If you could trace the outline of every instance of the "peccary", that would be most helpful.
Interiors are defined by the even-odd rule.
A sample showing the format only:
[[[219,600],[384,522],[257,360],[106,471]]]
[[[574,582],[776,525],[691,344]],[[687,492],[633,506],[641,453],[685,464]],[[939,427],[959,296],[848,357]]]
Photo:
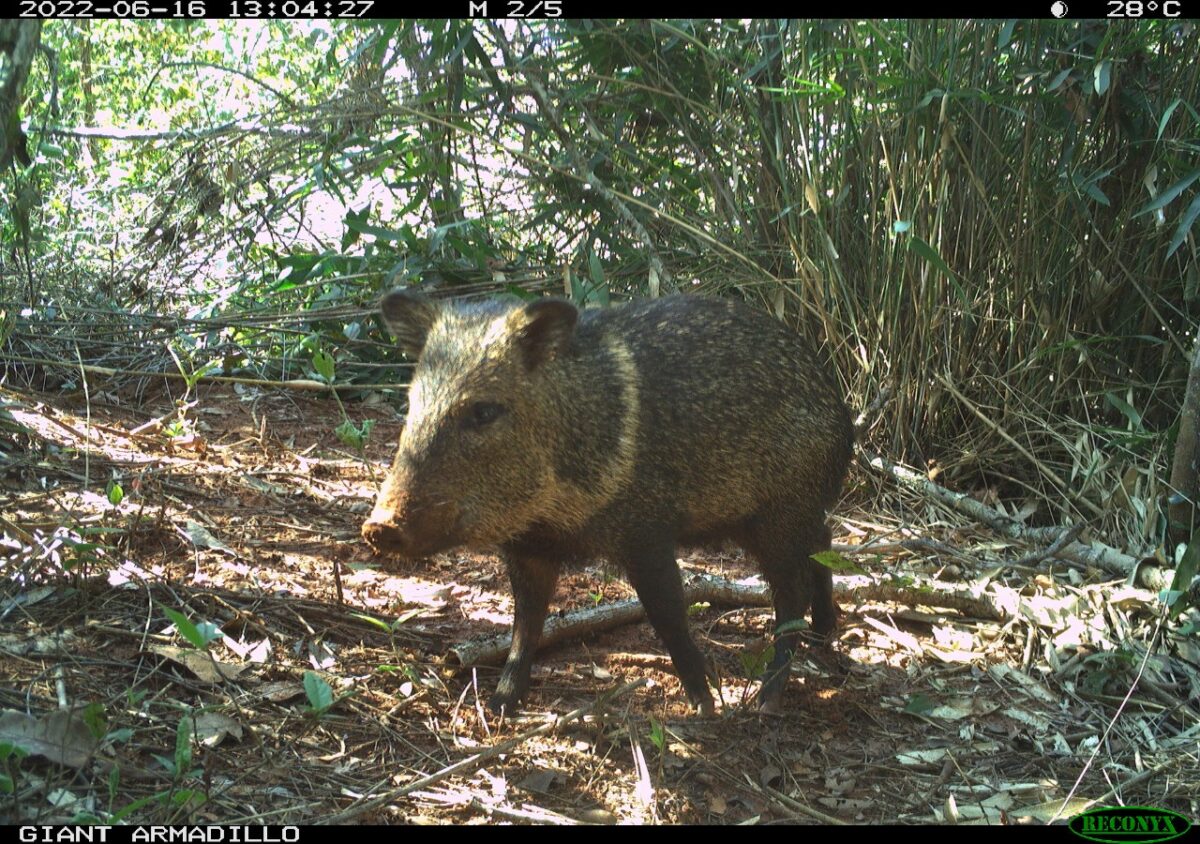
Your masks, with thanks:
[[[489,707],[511,709],[527,691],[532,661],[560,569],[570,561],[601,557],[623,569],[666,646],[690,700],[706,714],[714,712],[704,659],[690,636],[675,547],[733,540],[754,557],[772,590],[777,626],[782,627],[759,697],[763,710],[777,710],[799,634],[797,621],[812,606],[812,629],[828,635],[837,620],[830,571],[809,556],[831,546],[824,512],[837,500],[852,452],[852,425],[835,381],[800,337],[766,314],[738,301],[681,295],[582,313],[566,301],[549,297],[531,302],[439,303],[404,289],[382,299],[382,315],[404,353],[417,361],[409,391],[409,407],[396,458],[361,533],[372,547],[412,559],[459,546],[500,549],[516,600],[512,646]]]

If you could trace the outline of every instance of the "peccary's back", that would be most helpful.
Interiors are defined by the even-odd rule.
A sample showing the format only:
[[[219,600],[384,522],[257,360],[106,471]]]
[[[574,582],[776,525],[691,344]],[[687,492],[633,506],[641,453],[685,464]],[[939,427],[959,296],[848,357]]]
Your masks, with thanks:
[[[691,296],[673,296],[655,301],[584,313],[577,334],[577,349],[582,358],[607,357],[607,363],[592,370],[603,374],[597,387],[611,399],[607,422],[595,428],[596,436],[612,437],[636,413],[636,453],[629,486],[603,519],[670,519],[677,523],[682,535],[720,534],[724,527],[771,507],[782,512],[802,512],[819,516],[835,502],[852,452],[852,425],[839,389],[821,361],[799,335],[778,321],[744,303]],[[614,347],[628,349],[628,359],[614,363]],[[636,396],[620,382],[634,372]]]

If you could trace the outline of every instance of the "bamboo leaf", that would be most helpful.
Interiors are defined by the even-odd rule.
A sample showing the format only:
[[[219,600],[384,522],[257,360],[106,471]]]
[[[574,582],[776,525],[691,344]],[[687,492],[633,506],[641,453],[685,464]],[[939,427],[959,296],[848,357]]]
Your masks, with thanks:
[[[1012,39],[1014,28],[1018,19],[1009,19],[1002,28],[998,39],[997,46],[998,50],[1003,50],[1008,46]]]
[[[1084,186],[1085,192],[1094,199],[1105,206],[1111,206],[1110,200],[1107,197],[1101,190],[1095,182],[1090,182]]]
[[[1171,256],[1183,242],[1200,212],[1200,194],[1198,194],[1181,217],[1179,225],[1168,246],[1167,257]]]
[[[909,248],[930,263],[937,269],[951,279],[955,278],[955,275],[935,249],[922,239],[914,235],[909,242]]]
[[[1177,197],[1200,177],[1200,168],[1198,168],[1165,190],[1132,216],[1135,218],[1163,207]]]
[[[1156,136],[1156,140],[1161,140],[1166,125],[1175,110],[1182,102],[1182,98],[1176,98],[1165,110],[1159,122],[1158,131]]]
[[[1061,86],[1066,79],[1071,75],[1073,68],[1066,68],[1058,73],[1047,88],[1047,92],[1052,92]]]

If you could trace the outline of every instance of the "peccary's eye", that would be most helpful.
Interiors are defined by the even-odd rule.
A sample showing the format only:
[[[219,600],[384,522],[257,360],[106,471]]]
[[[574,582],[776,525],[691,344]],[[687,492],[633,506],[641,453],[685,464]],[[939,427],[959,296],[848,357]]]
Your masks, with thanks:
[[[468,427],[477,428],[482,428],[493,422],[505,412],[503,405],[491,402],[475,402],[469,409],[464,421]]]

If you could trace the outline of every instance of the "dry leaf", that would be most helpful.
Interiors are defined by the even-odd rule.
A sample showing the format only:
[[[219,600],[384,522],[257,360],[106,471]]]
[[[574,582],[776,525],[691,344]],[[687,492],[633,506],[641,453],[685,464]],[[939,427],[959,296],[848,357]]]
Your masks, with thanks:
[[[289,700],[304,694],[304,689],[300,683],[288,681],[274,681],[262,684],[259,688],[259,695],[263,698],[272,702],[279,703]]]
[[[237,721],[223,714],[214,712],[205,712],[196,716],[194,720],[194,735],[198,742],[207,747],[215,747],[227,736],[231,736],[236,740],[241,740],[243,733],[242,727]]]
[[[13,710],[0,711],[0,741],[20,747],[32,755],[40,756],[54,763],[80,768],[88,762],[98,742],[85,722],[81,709],[54,710],[38,718]]]
[[[203,682],[217,684],[236,678],[247,666],[220,662],[216,661],[206,652],[165,645],[151,645],[148,650],[186,668]]]
[[[204,547],[223,552],[235,557],[237,553],[215,537],[203,526],[192,520],[186,520],[184,531],[188,539],[195,545],[199,547]]]

